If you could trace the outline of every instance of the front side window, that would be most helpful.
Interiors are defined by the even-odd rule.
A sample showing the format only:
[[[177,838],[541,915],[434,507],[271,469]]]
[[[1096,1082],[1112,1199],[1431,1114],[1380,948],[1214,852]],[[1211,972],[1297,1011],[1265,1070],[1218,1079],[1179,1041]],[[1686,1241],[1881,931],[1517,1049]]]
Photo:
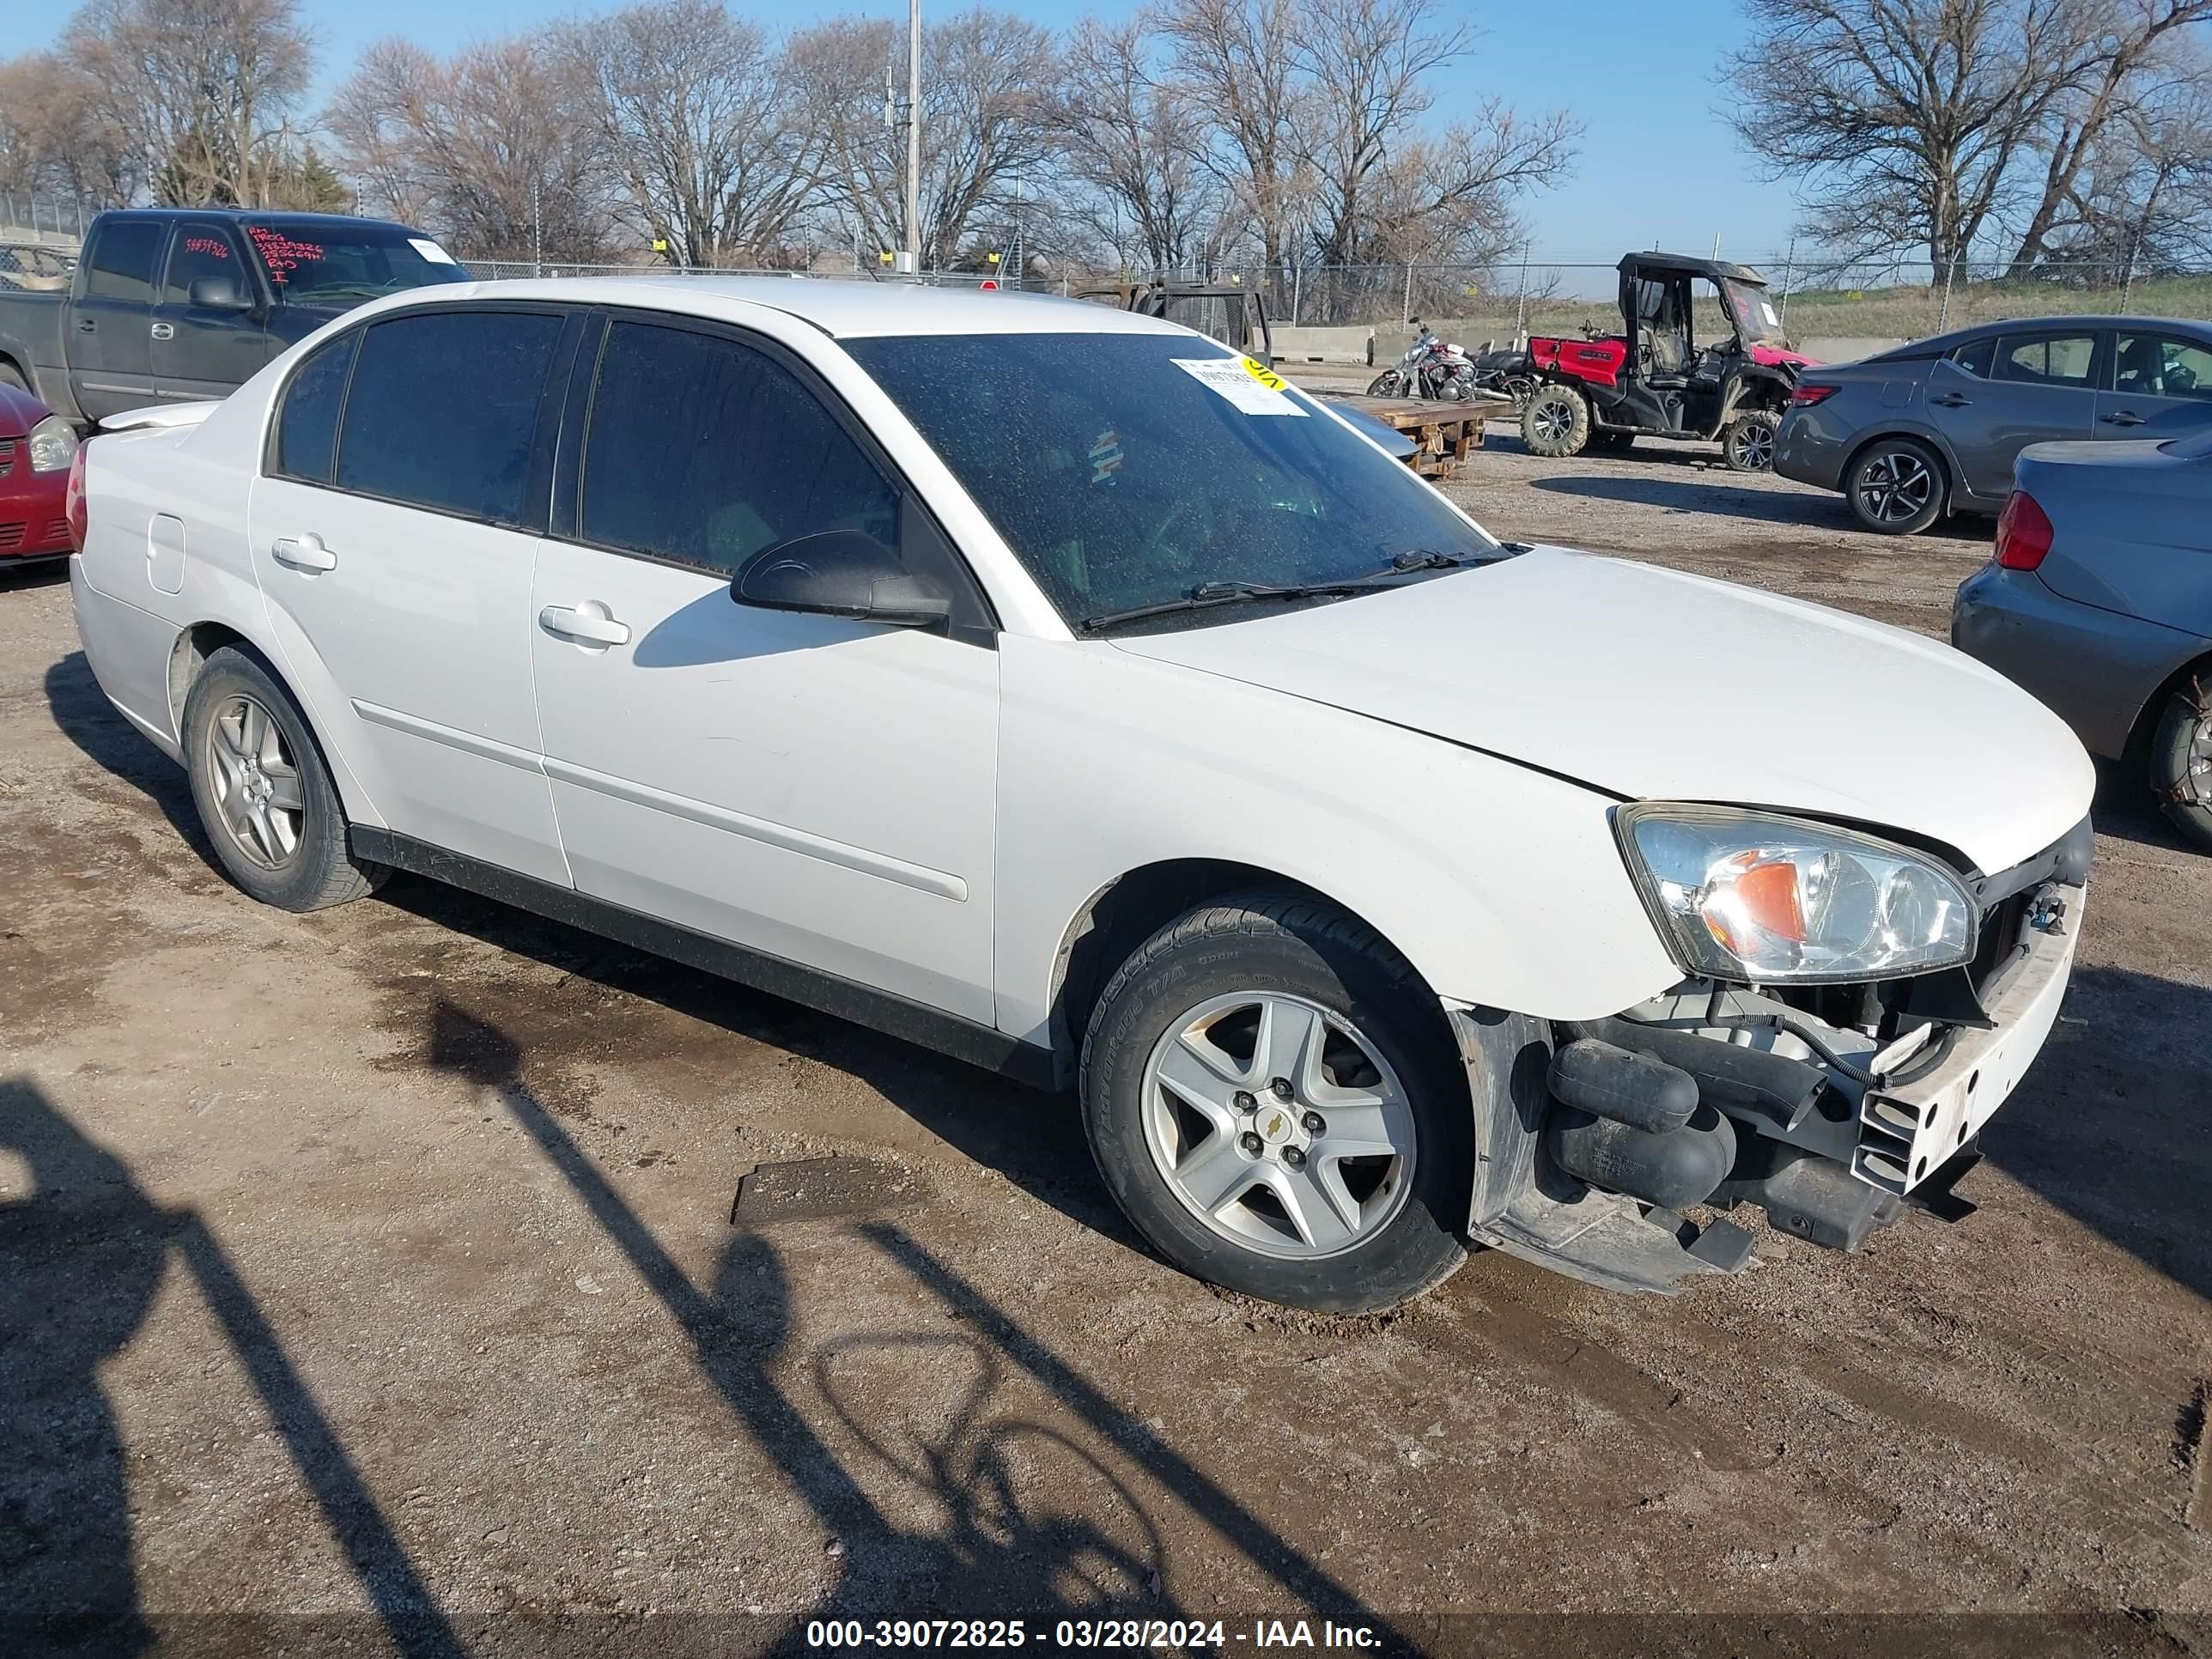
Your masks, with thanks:
[[[2114,386],[2118,392],[2152,397],[2212,399],[2212,351],[2195,343],[2168,337],[2122,333],[2117,342]]]
[[[1490,560],[1498,546],[1404,466],[1297,392],[1275,389],[1208,342],[1187,335],[1038,333],[860,338],[845,345],[920,430],[1064,616],[1072,622],[1184,598],[1211,583],[1306,584],[1382,575],[1424,556]],[[1248,613],[1235,611],[1190,619],[1226,621]]]
[[[145,302],[151,299],[155,264],[168,226],[161,221],[125,219],[110,222],[100,228],[88,257],[85,295],[88,298]]]
[[[347,394],[334,477],[341,489],[497,524],[542,523],[543,502],[526,502],[542,393],[564,322],[558,314],[514,312],[439,312],[381,320],[365,330]]]
[[[353,330],[314,351],[294,374],[286,389],[278,417],[273,472],[305,483],[328,484],[336,453],[338,425],[348,380],[362,331]]]
[[[170,250],[162,295],[165,303],[187,304],[191,283],[204,278],[224,278],[234,283],[240,296],[251,296],[252,289],[242,268],[235,242],[226,228],[216,224],[188,222],[179,225]]]
[[[620,320],[610,328],[592,407],[584,462],[579,530],[584,540],[732,575],[751,554],[793,538],[833,529],[856,529],[895,549],[898,539],[896,493],[817,398],[789,370],[761,351],[725,336]]]
[[[433,240],[400,227],[330,219],[291,219],[278,217],[249,222],[245,232],[281,301],[296,303],[346,305],[406,289],[467,281],[470,275]]]
[[[2023,337],[2008,335],[2001,341],[1996,356],[1996,379],[2013,382],[2088,387],[2094,356],[2094,337],[2087,334]]]

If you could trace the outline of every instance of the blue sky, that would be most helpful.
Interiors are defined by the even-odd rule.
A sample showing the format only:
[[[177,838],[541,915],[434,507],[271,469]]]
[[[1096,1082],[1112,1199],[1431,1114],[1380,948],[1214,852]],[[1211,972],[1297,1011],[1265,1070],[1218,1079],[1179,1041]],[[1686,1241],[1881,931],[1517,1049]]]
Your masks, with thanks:
[[[1438,113],[1472,110],[1492,93],[1526,112],[1567,108],[1588,128],[1575,178],[1534,204],[1531,212],[1537,255],[1610,261],[1628,248],[1651,245],[1706,252],[1718,234],[1723,256],[1758,261],[1787,243],[1794,205],[1786,186],[1764,183],[1716,115],[1715,64],[1744,33],[1737,0],[1583,0],[1573,5],[1487,4],[1469,6],[1484,34],[1474,58],[1450,75]],[[404,34],[444,52],[480,37],[533,28],[553,18],[613,6],[558,0],[304,0],[306,12],[323,39],[322,80],[326,91],[363,46],[386,34]],[[904,0],[751,0],[739,8],[770,27],[801,26],[836,12],[905,16]],[[16,51],[52,40],[70,10],[49,0],[0,0],[0,51]],[[1113,0],[1086,8],[1076,0],[1033,0],[1012,8],[1044,22],[1062,26],[1086,9],[1125,15],[1133,5]],[[924,0],[926,12],[955,9],[952,0]]]

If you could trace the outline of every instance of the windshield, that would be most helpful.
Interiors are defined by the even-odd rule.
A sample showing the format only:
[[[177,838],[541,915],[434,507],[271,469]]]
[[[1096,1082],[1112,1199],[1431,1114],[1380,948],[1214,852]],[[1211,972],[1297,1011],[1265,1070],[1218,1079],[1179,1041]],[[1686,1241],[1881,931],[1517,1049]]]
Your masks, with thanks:
[[[1729,309],[1738,326],[1740,338],[1747,344],[1756,343],[1780,346],[1785,343],[1784,328],[1771,296],[1765,288],[1727,279],[1721,284],[1726,294]]]
[[[323,303],[363,300],[401,289],[469,280],[469,273],[431,239],[400,227],[325,220],[288,221],[281,218],[252,222],[245,229],[263,261],[280,299],[296,303]]]
[[[1185,598],[1211,584],[1307,585],[1375,575],[1403,554],[1494,558],[1498,546],[1413,474],[1265,371],[1198,337],[1073,333],[864,338],[844,343],[921,431],[1070,623]]]

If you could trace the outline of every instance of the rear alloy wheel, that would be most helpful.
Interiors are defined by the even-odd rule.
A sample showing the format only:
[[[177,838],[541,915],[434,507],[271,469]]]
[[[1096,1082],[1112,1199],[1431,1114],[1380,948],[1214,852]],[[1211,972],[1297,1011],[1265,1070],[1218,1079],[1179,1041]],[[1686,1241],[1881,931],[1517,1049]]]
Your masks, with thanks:
[[[1091,1147],[1106,1183],[1137,1228],[1167,1259],[1204,1280],[1250,1295],[1323,1312],[1370,1312],[1395,1305],[1437,1285],[1462,1261],[1472,1158],[1468,1083],[1435,999],[1400,956],[1364,925],[1306,896],[1261,891],[1200,908],[1157,933],[1113,975],[1090,1023],[1082,1061],[1082,1103]]]
[[[2154,794],[2169,819],[2201,850],[2212,853],[2212,687],[2185,686],[2171,697],[2155,730],[2149,752],[2149,780]]]
[[[1522,423],[1524,445],[1533,454],[1549,459],[1569,458],[1582,452],[1589,441],[1592,424],[1588,402],[1577,390],[1557,385],[1546,385],[1532,394],[1522,410]]]
[[[258,659],[233,646],[210,653],[193,682],[184,708],[181,734],[191,788],[204,828],[225,872],[249,896],[277,908],[297,912],[317,909],[363,896],[382,883],[385,867],[353,858],[347,844],[345,817],[319,750],[291,698]]]
[[[1735,418],[1721,435],[1723,459],[1731,470],[1747,472],[1771,471],[1775,456],[1778,417],[1770,410],[1752,410]]]
[[[1931,526],[1943,508],[1945,490],[1941,461],[1927,446],[1909,438],[1880,440],[1856,457],[1844,482],[1846,497],[1854,515],[1865,528],[1885,534],[1915,534]]]

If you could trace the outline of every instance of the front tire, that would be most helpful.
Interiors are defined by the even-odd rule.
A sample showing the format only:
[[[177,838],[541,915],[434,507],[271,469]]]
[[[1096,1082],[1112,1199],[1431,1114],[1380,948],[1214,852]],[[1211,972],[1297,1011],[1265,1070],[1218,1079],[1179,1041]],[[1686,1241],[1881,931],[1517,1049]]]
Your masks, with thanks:
[[[2172,693],[2155,729],[2149,749],[2149,780],[2154,794],[2169,819],[2198,850],[2212,854],[2212,692],[2193,684]]]
[[[1899,437],[1878,440],[1854,459],[1844,480],[1844,492],[1851,511],[1863,527],[1883,534],[1916,534],[1926,529],[1942,514],[1945,499],[1945,475],[1941,459],[1931,448],[1916,440]]]
[[[1081,1073],[1082,1109],[1093,1155],[1109,1190],[1143,1236],[1170,1261],[1202,1279],[1250,1296],[1327,1313],[1366,1313],[1389,1308],[1432,1289],[1463,1261],[1473,1139],[1468,1084],[1434,998],[1403,959],[1367,927],[1313,899],[1264,891],[1226,898],[1192,911],[1153,935],[1113,975],[1090,1022]]]
[[[1733,419],[1722,435],[1723,459],[1730,470],[1746,472],[1765,472],[1772,471],[1780,418],[1771,410],[1752,410]]]
[[[386,867],[355,859],[347,846],[345,815],[313,738],[289,693],[256,656],[228,646],[209,655],[185,698],[181,735],[191,788],[202,824],[226,873],[248,896],[282,909],[306,913],[363,896],[382,883]]]
[[[1565,459],[1580,453],[1589,441],[1591,428],[1590,411],[1586,399],[1574,389],[1553,384],[1541,386],[1532,394],[1522,410],[1522,426],[1524,445],[1531,453],[1547,459]]]
[[[1400,395],[1402,385],[1402,378],[1399,371],[1392,369],[1379,374],[1367,388],[1366,396],[1380,398],[1394,398]]]

